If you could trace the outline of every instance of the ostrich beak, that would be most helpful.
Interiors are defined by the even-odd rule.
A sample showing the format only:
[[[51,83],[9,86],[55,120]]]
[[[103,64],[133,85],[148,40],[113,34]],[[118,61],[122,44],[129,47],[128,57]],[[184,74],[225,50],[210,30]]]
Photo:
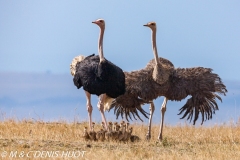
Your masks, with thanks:
[[[91,23],[97,24],[96,21],[94,21]]]
[[[144,24],[143,26],[148,27],[148,24]]]

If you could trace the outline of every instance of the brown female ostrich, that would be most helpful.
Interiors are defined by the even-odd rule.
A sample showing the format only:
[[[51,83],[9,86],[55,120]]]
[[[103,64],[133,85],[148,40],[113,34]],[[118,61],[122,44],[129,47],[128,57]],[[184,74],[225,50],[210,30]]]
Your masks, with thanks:
[[[158,139],[162,140],[163,125],[167,102],[169,100],[176,101],[180,101],[188,96],[191,96],[180,110],[180,114],[184,113],[181,119],[187,117],[187,120],[192,120],[194,125],[201,113],[202,121],[211,119],[213,114],[218,108],[216,101],[217,98],[221,101],[220,93],[224,95],[227,91],[226,86],[222,82],[220,78],[217,74],[212,73],[212,69],[200,67],[188,68],[174,68],[171,62],[162,58],[158,58],[156,42],[156,22],[151,22],[144,25],[152,29],[152,42],[155,59],[151,60],[144,69],[127,73],[125,73],[126,79],[126,90],[125,94],[120,96],[113,100],[109,108],[110,109],[114,108],[114,112],[117,118],[120,115],[128,120],[132,115],[136,120],[135,115],[139,118],[138,111],[140,111],[146,118],[146,112],[142,109],[141,104],[150,103],[150,111],[149,126],[147,136],[147,138],[151,138],[151,124],[152,116],[155,108],[152,101],[160,96],[164,96],[165,98],[161,108],[161,114],[162,114]]]
[[[73,80],[75,85],[78,89],[82,87],[82,85],[86,95],[87,101],[87,106],[89,121],[89,127],[92,128],[92,112],[93,108],[91,104],[91,94],[94,94],[100,97],[99,98],[98,109],[100,110],[101,116],[107,130],[107,124],[106,119],[104,113],[104,108],[105,97],[115,98],[120,95],[124,94],[125,90],[125,76],[122,70],[111,62],[104,58],[103,49],[103,39],[105,27],[105,21],[102,19],[98,19],[92,23],[99,25],[100,30],[98,44],[98,48],[99,56],[91,55],[87,57],[79,56],[74,58],[70,66],[71,72],[74,77]]]

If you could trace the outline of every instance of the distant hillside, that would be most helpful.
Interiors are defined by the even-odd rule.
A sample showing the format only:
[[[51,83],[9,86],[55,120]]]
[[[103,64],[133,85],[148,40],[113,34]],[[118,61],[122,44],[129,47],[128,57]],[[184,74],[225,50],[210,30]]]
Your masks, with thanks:
[[[86,101],[83,89],[77,89],[74,85],[70,74],[57,75],[48,73],[36,74],[38,73],[0,73],[0,118],[2,119],[8,117],[16,117],[20,119],[25,118],[30,118],[47,120],[55,120],[60,118],[72,121],[75,119],[80,120],[87,120]],[[223,80],[227,87],[228,93],[226,97],[223,97],[223,103],[218,103],[220,109],[209,123],[216,123],[229,121],[232,118],[237,120],[240,115],[240,83],[236,81],[227,81]],[[166,123],[173,124],[180,122],[184,123],[184,120],[179,120],[180,116],[177,115],[179,108],[187,101],[185,100],[178,102],[169,102],[167,106],[166,119]],[[155,113],[153,119],[157,124],[160,120],[160,107],[164,98],[160,98],[155,101],[156,107]],[[100,114],[96,106],[98,100],[97,96],[93,96],[93,108],[94,106],[93,116],[95,120],[100,121]],[[106,113],[107,117],[113,120],[115,117],[112,112],[110,114]],[[148,111],[148,105],[145,105],[146,111]]]

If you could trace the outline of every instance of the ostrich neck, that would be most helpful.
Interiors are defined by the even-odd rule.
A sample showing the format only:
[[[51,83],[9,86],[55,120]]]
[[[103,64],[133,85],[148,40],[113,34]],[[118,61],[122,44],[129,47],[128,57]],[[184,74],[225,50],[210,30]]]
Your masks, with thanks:
[[[103,40],[104,32],[104,28],[100,28],[99,42],[97,43],[99,43],[98,46],[98,50],[99,54],[100,62],[103,61],[104,57],[103,52]]]
[[[156,43],[156,30],[153,30],[152,33],[152,46],[155,60],[156,64],[159,64],[158,59],[158,55]]]
[[[125,133],[125,128],[122,128],[122,132]]]

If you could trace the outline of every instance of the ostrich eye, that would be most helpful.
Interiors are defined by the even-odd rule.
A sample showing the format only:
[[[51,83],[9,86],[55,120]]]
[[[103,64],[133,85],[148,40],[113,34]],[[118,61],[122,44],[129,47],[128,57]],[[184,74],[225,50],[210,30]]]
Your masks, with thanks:
[[[103,22],[103,20],[100,20],[100,22]]]
[[[152,23],[150,24],[153,26],[156,24]]]

